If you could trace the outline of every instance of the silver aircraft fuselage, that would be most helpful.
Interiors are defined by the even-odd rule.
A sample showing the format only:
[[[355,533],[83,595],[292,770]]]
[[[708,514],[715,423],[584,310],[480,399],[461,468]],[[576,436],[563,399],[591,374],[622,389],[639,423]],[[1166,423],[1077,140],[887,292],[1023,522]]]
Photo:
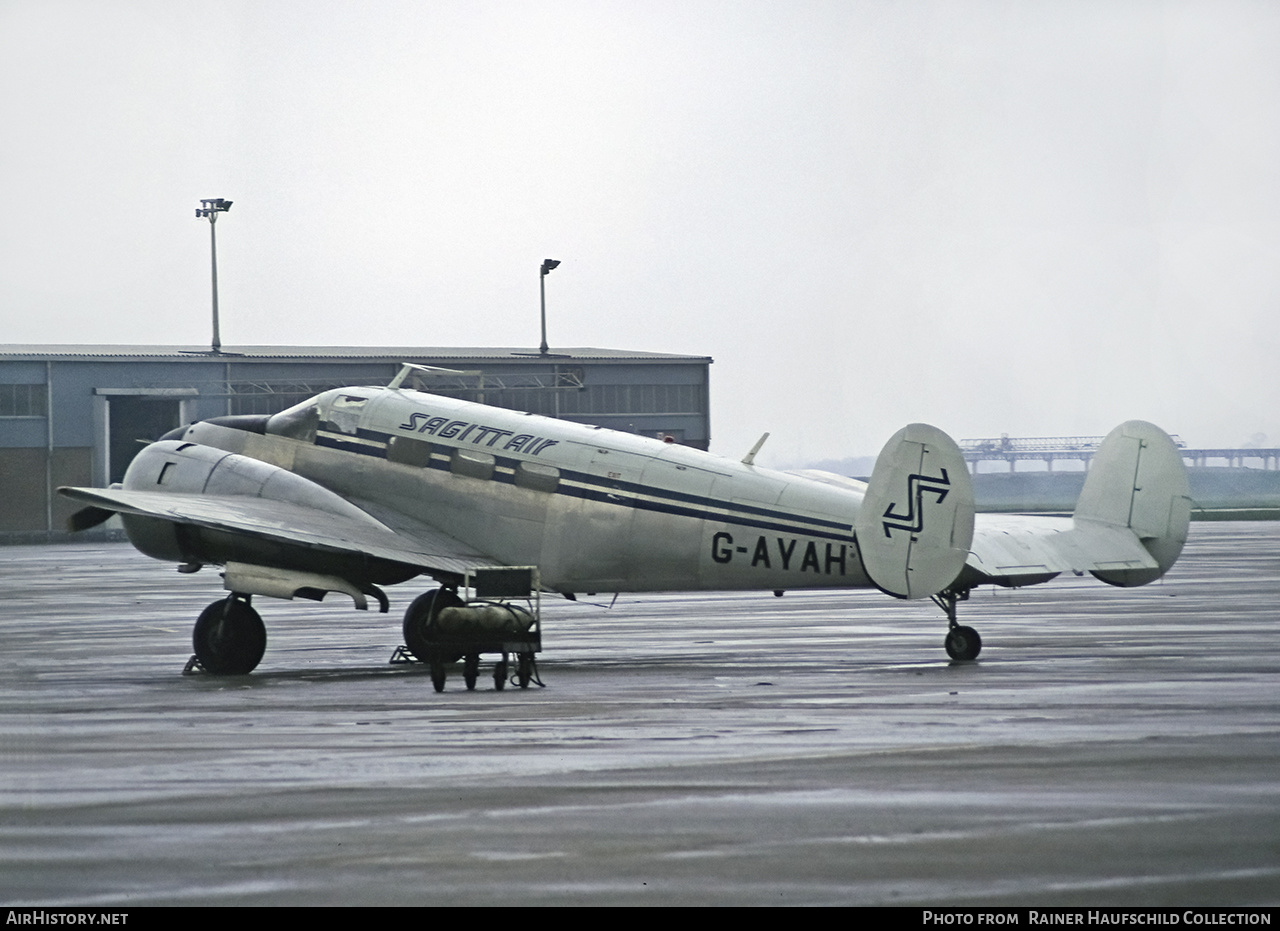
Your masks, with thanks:
[[[863,496],[861,483],[832,476],[814,478],[768,470],[655,439],[413,391],[385,388],[335,389],[271,419],[265,435],[211,423],[193,424],[183,440],[251,457],[297,474],[382,518],[393,514],[448,530],[456,539],[506,565],[538,565],[545,588],[566,592],[862,587],[871,585],[860,561],[853,526]]]

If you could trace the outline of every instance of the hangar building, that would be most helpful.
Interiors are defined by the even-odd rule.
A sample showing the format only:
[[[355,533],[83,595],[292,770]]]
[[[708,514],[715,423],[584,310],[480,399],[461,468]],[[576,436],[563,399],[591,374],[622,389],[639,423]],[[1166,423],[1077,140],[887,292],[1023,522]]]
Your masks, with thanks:
[[[188,347],[96,345],[0,345],[0,542],[39,541],[61,534],[75,504],[56,495],[58,485],[105,486],[120,480],[142,441],[151,441],[180,424],[227,414],[275,413],[332,387],[387,384],[406,361],[441,370],[417,376],[417,387],[435,393],[651,436],[668,436],[683,444],[706,450],[709,442],[708,357],[584,348],[543,353],[517,349],[269,346],[225,348],[219,353]]]

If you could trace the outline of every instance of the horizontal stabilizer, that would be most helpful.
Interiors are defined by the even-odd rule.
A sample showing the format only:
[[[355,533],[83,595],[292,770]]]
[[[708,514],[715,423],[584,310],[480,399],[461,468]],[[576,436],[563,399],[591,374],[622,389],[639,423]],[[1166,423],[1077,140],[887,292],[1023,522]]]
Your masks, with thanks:
[[[1074,523],[1070,518],[1024,515],[978,514],[965,582],[976,584],[989,582],[1010,587],[1038,584],[1064,572],[1113,572],[1156,569],[1157,563],[1129,528],[1093,522]]]
[[[878,457],[854,526],[863,564],[870,579],[882,590],[899,598],[926,598],[947,588],[958,577],[969,555],[974,525],[974,498],[972,484],[963,455],[953,440],[943,431],[926,424],[910,424],[891,438]]]

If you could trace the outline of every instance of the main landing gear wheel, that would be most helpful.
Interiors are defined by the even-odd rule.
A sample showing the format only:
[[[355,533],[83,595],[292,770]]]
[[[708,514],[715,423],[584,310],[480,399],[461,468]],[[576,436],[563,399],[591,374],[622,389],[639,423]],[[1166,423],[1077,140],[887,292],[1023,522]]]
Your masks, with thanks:
[[[193,630],[193,647],[197,659],[204,670],[213,675],[244,675],[252,671],[260,661],[266,649],[266,631],[260,616],[243,596],[232,595],[225,599],[212,603],[201,612]]]
[[[962,661],[975,660],[981,651],[981,638],[975,629],[965,626],[956,626],[949,631],[945,640],[945,648],[948,654],[953,660]]]
[[[403,633],[406,645],[411,653],[421,661],[429,663],[432,651],[428,635],[428,629],[436,614],[445,607],[461,605],[462,601],[453,590],[442,588],[424,593],[415,598],[406,611],[403,626]]]

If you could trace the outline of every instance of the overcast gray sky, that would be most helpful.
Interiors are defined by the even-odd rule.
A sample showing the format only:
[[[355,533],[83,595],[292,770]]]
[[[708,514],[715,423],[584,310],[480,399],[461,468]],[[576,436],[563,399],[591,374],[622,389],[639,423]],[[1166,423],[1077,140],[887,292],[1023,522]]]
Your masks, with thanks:
[[[0,316],[3,342],[209,342],[208,227],[193,214],[202,196],[236,201],[218,225],[223,344],[537,346],[539,262],[549,256],[564,262],[547,280],[550,343],[712,355],[713,450],[740,457],[764,429],[774,433],[759,461],[772,465],[872,453],[903,423],[924,419],[957,436],[1100,434],[1127,418],[1151,419],[1195,445],[1280,444],[1280,4],[1273,2],[994,2],[698,2],[544,2],[0,0]]]

